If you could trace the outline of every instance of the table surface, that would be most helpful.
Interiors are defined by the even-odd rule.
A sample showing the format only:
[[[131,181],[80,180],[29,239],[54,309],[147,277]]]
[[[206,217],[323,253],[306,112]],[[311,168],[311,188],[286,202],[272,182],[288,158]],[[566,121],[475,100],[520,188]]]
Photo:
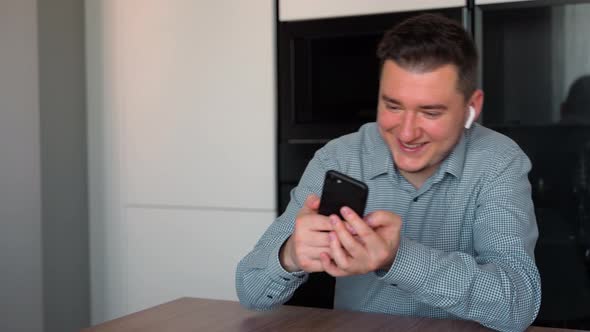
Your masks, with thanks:
[[[144,332],[156,331],[160,332],[171,331],[179,332],[188,331],[344,331],[416,331],[424,332],[433,331],[491,331],[475,322],[456,320],[443,320],[424,318],[416,318],[384,314],[368,313],[290,306],[282,306],[275,310],[262,312],[252,311],[241,307],[239,302],[192,298],[182,298],[95,326],[82,331],[89,332],[139,331]],[[575,330],[531,327],[526,331],[533,332],[549,332],[566,331],[570,332]]]

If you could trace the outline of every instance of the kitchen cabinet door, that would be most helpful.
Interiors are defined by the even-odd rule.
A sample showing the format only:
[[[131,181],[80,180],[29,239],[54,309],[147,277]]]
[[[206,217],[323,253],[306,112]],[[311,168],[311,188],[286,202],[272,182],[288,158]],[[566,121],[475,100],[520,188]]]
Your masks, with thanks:
[[[475,0],[475,4],[478,5],[496,4],[514,2],[518,2],[535,1],[533,0]]]
[[[466,5],[466,0],[426,0],[404,1],[393,1],[371,0],[362,1],[352,0],[279,0],[279,17],[280,21],[290,21],[337,17],[387,13],[396,12],[422,10],[457,7],[462,7]]]

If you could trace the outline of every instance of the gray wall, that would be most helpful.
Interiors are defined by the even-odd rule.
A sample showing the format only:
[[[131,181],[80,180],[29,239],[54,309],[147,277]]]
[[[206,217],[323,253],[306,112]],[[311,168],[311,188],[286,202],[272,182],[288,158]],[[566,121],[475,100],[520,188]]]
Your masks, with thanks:
[[[86,176],[86,141],[84,39],[84,0],[44,0],[38,2],[39,95],[40,115],[42,207],[43,281],[45,331],[76,331],[89,324],[89,255]]]
[[[86,198],[86,170],[83,44],[83,2],[74,0],[1,0],[0,5],[0,277],[0,331],[76,331],[89,323],[88,274],[88,229]]]
[[[37,43],[36,0],[1,0],[0,5],[0,272],[0,331],[41,331],[43,323],[42,290],[41,226],[40,180],[39,117],[37,77]]]

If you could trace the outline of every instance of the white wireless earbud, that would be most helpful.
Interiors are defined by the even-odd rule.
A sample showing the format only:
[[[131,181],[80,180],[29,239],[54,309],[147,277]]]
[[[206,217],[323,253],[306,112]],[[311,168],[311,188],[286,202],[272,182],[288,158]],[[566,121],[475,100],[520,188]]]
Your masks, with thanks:
[[[469,106],[469,112],[468,119],[467,119],[464,127],[467,129],[469,129],[471,126],[475,118],[475,109],[471,106]]]

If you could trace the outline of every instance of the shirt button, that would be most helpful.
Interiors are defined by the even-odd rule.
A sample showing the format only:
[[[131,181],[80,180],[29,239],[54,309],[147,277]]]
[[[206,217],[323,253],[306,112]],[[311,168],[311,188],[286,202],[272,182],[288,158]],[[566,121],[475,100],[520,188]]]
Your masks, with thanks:
[[[418,201],[418,197],[415,197],[413,200],[413,202],[417,202]]]

